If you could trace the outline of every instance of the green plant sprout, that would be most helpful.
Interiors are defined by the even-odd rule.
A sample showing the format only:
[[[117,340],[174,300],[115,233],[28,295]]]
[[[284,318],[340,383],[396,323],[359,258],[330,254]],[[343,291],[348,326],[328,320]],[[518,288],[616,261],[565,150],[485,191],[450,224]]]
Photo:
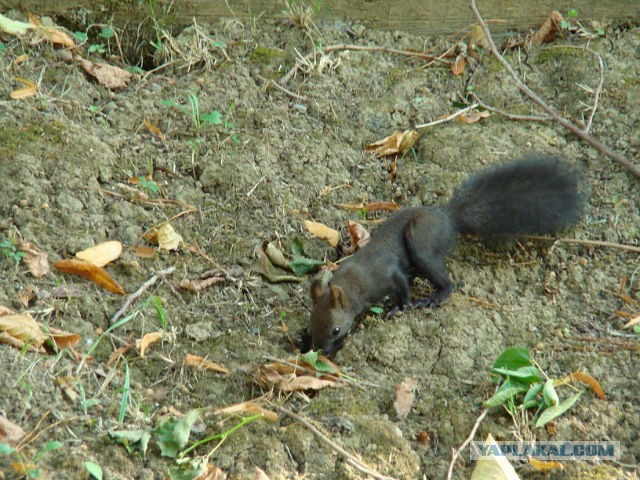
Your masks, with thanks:
[[[17,266],[25,255],[24,252],[17,249],[16,243],[14,238],[9,238],[0,242],[0,251],[3,257],[7,260],[13,260]]]
[[[26,458],[19,450],[12,447],[7,443],[0,443],[0,454],[5,454],[10,455],[16,459],[14,469],[17,473],[18,469],[22,475],[29,479],[39,479],[41,475],[40,468],[38,467],[38,463],[45,454],[49,452],[58,449],[64,445],[58,441],[51,441],[44,445],[44,447],[38,451],[32,459]]]

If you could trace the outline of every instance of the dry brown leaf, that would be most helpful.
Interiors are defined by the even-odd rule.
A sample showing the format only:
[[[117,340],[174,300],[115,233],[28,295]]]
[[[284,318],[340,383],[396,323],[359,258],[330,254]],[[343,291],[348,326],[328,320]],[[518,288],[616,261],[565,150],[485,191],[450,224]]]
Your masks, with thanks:
[[[400,155],[413,146],[419,137],[419,133],[414,130],[405,130],[404,132],[396,131],[391,135],[383,139],[365,146],[365,151],[372,151],[377,157],[381,157],[395,155]]]
[[[453,74],[453,75],[457,76],[463,74],[465,70],[466,64],[466,57],[465,55],[461,53],[456,58],[454,62],[451,66],[451,70]]]
[[[180,287],[184,289],[197,292],[197,291],[201,291],[215,284],[224,283],[226,279],[220,276],[209,276],[211,277],[196,279],[185,279],[180,282]]]
[[[4,332],[11,337],[23,342],[27,342],[39,348],[48,337],[42,331],[39,325],[31,315],[27,312],[19,314],[9,314],[0,316],[0,331]]]
[[[407,378],[399,384],[394,386],[395,393],[394,408],[399,418],[406,418],[411,410],[415,397],[415,393],[418,383],[416,379],[411,378]]]
[[[351,244],[349,248],[347,248],[346,253],[350,254],[354,252],[358,249],[363,247],[369,242],[371,237],[369,233],[360,223],[348,220],[348,229],[351,240]]]
[[[180,244],[184,242],[182,236],[177,233],[169,222],[163,224],[158,228],[157,232],[157,236],[159,248],[165,250],[169,251],[173,250],[177,250]]]
[[[154,227],[149,231],[143,234],[143,238],[153,245],[158,245],[158,229]]]
[[[67,332],[51,328],[49,328],[49,336],[53,341],[56,346],[59,350],[66,349],[66,348],[73,349],[77,346],[81,339],[81,335],[75,333]]]
[[[207,463],[206,470],[196,477],[194,480],[227,480],[227,475],[221,468],[211,463]]]
[[[111,292],[119,294],[126,294],[123,289],[104,269],[84,260],[76,259],[63,259],[54,263],[54,268],[59,271],[65,273],[77,274],[86,278],[101,286]]]
[[[265,409],[260,403],[253,400],[249,400],[215,410],[213,413],[217,415],[222,414],[232,415],[244,413],[251,414],[260,414],[267,420],[273,422],[277,421],[278,417],[277,413],[271,410]]]
[[[64,376],[56,378],[56,382],[63,392],[64,394],[70,401],[75,402],[79,396],[75,391],[74,386],[76,382],[76,377],[71,375],[67,375],[69,376]]]
[[[553,11],[538,30],[531,36],[531,45],[538,45],[544,43],[548,43],[553,41],[561,30],[561,26],[563,19],[562,15],[557,11]]]
[[[370,213],[378,211],[387,211],[392,212],[397,210],[401,208],[401,205],[391,202],[382,201],[378,202],[372,202],[366,203],[362,202],[357,204],[339,204],[338,207],[344,209],[354,211],[360,211],[364,210],[366,213]]]
[[[254,468],[254,480],[271,480],[271,479],[261,468],[256,465]]]
[[[158,249],[147,246],[141,245],[139,246],[131,247],[127,250],[134,252],[133,253],[137,256],[141,258],[152,258],[156,253]]]
[[[155,331],[157,332],[152,332],[145,335],[141,339],[136,342],[140,353],[140,357],[144,358],[146,350],[149,346],[162,340],[164,336],[164,333],[160,331]]]
[[[18,301],[24,308],[28,308],[33,299],[35,298],[35,294],[32,286],[27,284],[18,294]]]
[[[225,367],[217,363],[200,356],[189,354],[185,355],[185,363],[187,366],[225,374],[230,374],[230,371]]]
[[[9,420],[4,416],[0,414],[0,443],[7,443],[13,447],[25,436],[25,431],[19,426]]]
[[[154,125],[145,117],[144,116],[143,122],[146,127],[159,139],[164,143],[166,144],[167,143],[166,138],[160,129]]]
[[[30,272],[34,277],[39,278],[47,274],[50,270],[50,266],[47,255],[34,244],[31,242],[25,242],[21,240],[16,243],[17,249],[25,253],[24,260]]]
[[[284,392],[302,391],[311,390],[320,390],[329,387],[337,387],[336,381],[332,379],[314,377],[304,375],[306,376],[292,377],[285,377],[278,385],[279,389]]]
[[[285,282],[300,282],[301,278],[294,275],[284,274],[273,265],[263,249],[257,247],[256,251],[257,259],[251,267],[251,270],[264,276],[269,281],[274,283]]]
[[[43,26],[39,18],[32,14],[28,14],[29,23],[38,28],[34,29],[37,34],[37,37],[33,43],[36,44],[46,40],[55,45],[59,45],[68,48],[75,49],[76,47],[75,43],[70,36],[59,27],[55,26]]]
[[[332,247],[336,247],[338,245],[340,238],[340,233],[336,230],[329,227],[321,223],[307,220],[304,220],[305,228],[313,235],[328,242]]]
[[[37,85],[33,82],[23,78],[17,77],[13,79],[27,86],[20,89],[12,91],[9,98],[16,99],[23,99],[32,96],[36,95],[37,91]]]
[[[588,374],[584,372],[578,371],[570,373],[570,377],[583,383],[589,386],[597,397],[602,400],[606,400],[606,396],[602,388],[599,383],[595,378]]]
[[[118,241],[106,241],[76,253],[76,257],[89,262],[99,267],[104,267],[104,266],[120,257],[122,250],[122,244]]]
[[[76,55],[75,60],[82,66],[85,71],[96,78],[101,85],[111,90],[122,89],[126,87],[130,81],[132,76],[129,72],[118,67],[102,63],[95,63],[85,59],[78,55]]]
[[[555,461],[544,461],[529,457],[529,463],[535,470],[543,472],[549,472],[555,470],[562,470],[564,469],[563,465],[559,462]]]
[[[266,255],[271,263],[276,266],[288,270],[292,270],[291,264],[285,257],[281,250],[277,247],[271,242],[265,242],[263,245],[263,250]]]
[[[479,111],[474,109],[467,112],[463,114],[458,117],[461,122],[468,124],[472,124],[477,122],[484,118],[490,117],[490,112],[486,111]]]

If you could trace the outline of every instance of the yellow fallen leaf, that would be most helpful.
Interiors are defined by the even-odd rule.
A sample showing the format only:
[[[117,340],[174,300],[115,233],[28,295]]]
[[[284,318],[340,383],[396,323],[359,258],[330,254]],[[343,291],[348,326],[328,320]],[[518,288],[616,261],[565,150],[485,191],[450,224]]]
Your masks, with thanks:
[[[76,257],[89,262],[99,267],[103,267],[120,256],[122,251],[122,244],[118,241],[107,241],[76,253]]]
[[[54,268],[60,272],[80,275],[92,281],[113,293],[125,294],[124,289],[103,269],[87,261],[79,259],[64,259],[54,263]]]
[[[50,270],[50,266],[47,255],[34,244],[31,242],[25,242],[21,240],[16,243],[16,248],[25,254],[24,260],[30,272],[34,277],[39,278],[47,274]]]
[[[336,247],[338,244],[340,239],[340,235],[338,231],[327,226],[321,223],[305,220],[304,223],[306,228],[311,234],[328,242],[332,247]]]
[[[252,414],[261,414],[266,420],[274,422],[277,421],[278,417],[277,413],[262,407],[260,403],[254,400],[249,400],[218,409],[213,412],[217,415],[221,414],[234,415],[243,413]]]
[[[158,228],[157,233],[157,239],[160,250],[161,249],[169,251],[178,249],[179,245],[183,242],[183,238],[173,228],[170,223],[164,223]]]
[[[27,342],[39,348],[48,337],[42,331],[39,325],[28,312],[20,314],[10,314],[0,316],[0,331],[5,333],[10,336],[23,342]]]
[[[529,463],[535,470],[543,472],[549,472],[553,470],[562,470],[564,469],[563,465],[559,462],[555,461],[544,461],[533,458],[529,458]]]
[[[10,97],[13,99],[21,99],[36,95],[37,91],[37,85],[33,82],[24,78],[16,77],[15,80],[27,86],[25,87],[11,92]]]
[[[398,155],[401,155],[415,144],[419,137],[419,133],[414,130],[405,130],[404,132],[396,131],[391,135],[383,139],[365,146],[365,151],[371,151],[378,157]]]
[[[200,356],[189,354],[185,355],[185,364],[188,366],[211,371],[227,374],[231,373],[228,369],[217,363]]]
[[[141,339],[136,342],[138,348],[140,352],[140,357],[144,358],[146,350],[150,345],[158,342],[162,340],[164,336],[163,332],[159,331],[155,331],[157,332],[152,332],[145,335]]]

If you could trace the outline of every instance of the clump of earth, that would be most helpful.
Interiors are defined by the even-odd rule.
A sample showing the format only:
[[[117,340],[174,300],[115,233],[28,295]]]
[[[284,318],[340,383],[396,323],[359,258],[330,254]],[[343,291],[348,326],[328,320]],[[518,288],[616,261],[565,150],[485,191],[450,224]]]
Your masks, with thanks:
[[[541,114],[519,92],[501,66],[485,51],[476,70],[454,75],[447,65],[381,51],[340,51],[312,56],[282,88],[273,85],[302,57],[321,45],[350,44],[443,52],[442,39],[371,30],[347,23],[321,24],[305,30],[286,20],[260,18],[253,26],[232,18],[198,27],[211,41],[204,61],[189,63],[177,53],[157,59],[157,71],[137,72],[128,87],[110,92],[46,42],[34,46],[9,37],[0,53],[0,179],[0,240],[20,238],[38,245],[53,262],[108,239],[122,241],[125,252],[108,269],[130,295],[158,271],[174,266],[176,270],[153,285],[128,309],[137,316],[102,339],[88,363],[77,372],[78,358],[68,351],[43,355],[0,344],[1,379],[0,412],[25,430],[41,432],[22,451],[31,460],[51,440],[63,445],[37,459],[42,478],[84,478],[86,460],[101,465],[107,478],[166,478],[174,460],[162,456],[152,441],[145,456],[114,441],[107,433],[114,430],[152,430],[165,420],[196,408],[220,408],[251,399],[268,398],[267,408],[283,405],[314,423],[330,439],[380,473],[397,478],[445,478],[452,451],[464,441],[496,386],[488,373],[496,357],[509,346],[526,347],[549,377],[562,378],[575,371],[587,372],[603,386],[606,401],[587,389],[575,406],[543,430],[513,419],[501,408],[491,409],[474,438],[561,440],[613,440],[621,443],[621,461],[603,464],[565,462],[565,478],[632,478],[640,460],[638,334],[622,326],[637,313],[640,294],[637,253],[618,246],[639,246],[639,179],[559,126],[549,122],[515,121],[494,113],[474,123],[452,121],[425,128],[413,150],[397,160],[394,175],[388,175],[391,162],[364,151],[364,145],[459,110],[472,74],[475,93],[486,103],[517,114]],[[379,201],[406,206],[445,203],[456,186],[476,170],[533,152],[558,155],[582,169],[588,180],[590,199],[584,220],[562,236],[578,242],[527,239],[498,246],[462,238],[447,260],[456,291],[440,309],[413,309],[389,318],[371,313],[363,317],[333,360],[357,384],[311,392],[280,393],[255,383],[251,374],[274,358],[292,358],[308,322],[310,274],[290,282],[271,282],[255,271],[256,254],[266,241],[290,255],[295,241],[301,241],[306,257],[336,262],[339,252],[305,230],[303,220],[313,220],[342,231],[346,241],[346,220],[356,220],[372,231],[385,214],[367,216],[340,206]],[[522,55],[515,49],[506,56],[530,86],[564,115],[584,123],[591,111],[600,73],[591,49],[604,59],[604,82],[590,134],[633,161],[640,145],[639,28],[621,24],[589,39],[565,36]],[[208,460],[230,478],[253,478],[256,465],[272,478],[359,478],[363,475],[305,425],[281,414],[277,422],[253,421],[232,433]],[[80,334],[79,355],[88,352],[125,300],[84,279],[54,271],[38,279],[8,255],[2,259],[0,304],[16,311],[29,311],[40,324]],[[185,241],[178,250],[143,258],[129,248],[148,244],[143,234],[168,220]],[[411,377],[417,381],[414,403],[405,419],[394,410],[394,386]],[[114,360],[111,352],[157,329],[167,334],[142,357],[133,349]],[[227,367],[229,375],[184,368],[186,354],[197,354]],[[225,281],[196,292],[180,289],[178,284],[212,270]],[[38,81],[38,95],[20,100],[10,100],[17,76]],[[237,420],[206,417],[195,440],[229,429]],[[200,34],[192,25],[171,39],[184,53]],[[112,41],[104,54],[86,54],[97,61],[123,65]],[[189,105],[196,96],[200,115],[217,112],[217,122],[196,121]],[[150,294],[160,297],[166,326],[152,306],[140,308]],[[456,463],[454,478],[470,478],[474,462]],[[118,422],[125,376],[130,380],[124,421]],[[543,475],[525,463],[515,464],[523,479]],[[1,455],[3,478],[13,478],[9,455]],[[417,280],[413,295],[428,296],[431,285]],[[45,295],[60,286],[77,293],[59,298]],[[153,185],[131,181],[153,170]],[[191,455],[206,455],[214,444],[208,444]],[[162,131],[162,138],[144,125],[145,120]],[[61,379],[66,379],[75,395],[66,394]],[[20,303],[24,292],[33,292],[27,305]],[[566,397],[582,385],[562,389]]]

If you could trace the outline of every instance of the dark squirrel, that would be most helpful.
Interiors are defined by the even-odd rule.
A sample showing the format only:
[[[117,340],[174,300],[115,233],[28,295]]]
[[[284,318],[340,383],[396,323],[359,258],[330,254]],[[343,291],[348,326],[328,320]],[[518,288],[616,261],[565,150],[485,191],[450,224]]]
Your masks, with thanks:
[[[404,309],[410,305],[411,279],[416,276],[427,278],[435,290],[430,296],[417,302],[418,306],[436,307],[448,298],[452,291],[452,285],[445,263],[446,256],[453,246],[457,235],[467,233],[486,237],[514,237],[525,234],[551,234],[576,224],[582,217],[586,200],[583,175],[565,161],[552,157],[539,157],[532,155],[510,163],[483,170],[471,176],[456,189],[450,201],[442,206],[427,206],[403,208],[392,215],[375,231],[369,243],[344,262],[333,274],[329,281],[318,279],[312,283],[311,292],[314,303],[310,319],[311,347],[330,355],[339,348],[360,313],[390,294],[395,294],[397,301],[395,309]]]

